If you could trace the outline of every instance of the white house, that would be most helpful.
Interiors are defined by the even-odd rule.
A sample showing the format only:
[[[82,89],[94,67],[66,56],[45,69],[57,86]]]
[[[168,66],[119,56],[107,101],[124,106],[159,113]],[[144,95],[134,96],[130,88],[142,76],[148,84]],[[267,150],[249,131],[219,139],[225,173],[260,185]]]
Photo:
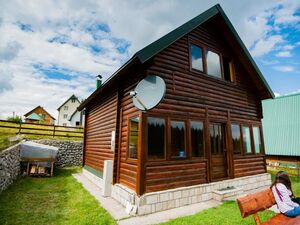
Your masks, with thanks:
[[[77,110],[77,108],[80,104],[80,102],[77,97],[74,94],[57,109],[58,111],[58,125],[65,126],[83,126],[83,113]]]

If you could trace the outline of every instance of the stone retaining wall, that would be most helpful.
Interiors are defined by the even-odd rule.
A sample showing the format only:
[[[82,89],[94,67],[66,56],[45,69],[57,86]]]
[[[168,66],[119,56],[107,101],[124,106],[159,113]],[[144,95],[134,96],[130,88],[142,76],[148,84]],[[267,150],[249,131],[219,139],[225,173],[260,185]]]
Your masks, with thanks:
[[[9,185],[13,183],[16,178],[20,175],[20,146],[19,148],[20,143],[0,152],[0,192],[1,192],[6,189]]]
[[[34,142],[52,146],[56,147],[60,148],[59,149],[55,165],[57,167],[76,166],[80,166],[82,165],[83,151],[83,142],[79,141],[73,141],[57,140],[53,140],[44,139],[40,140],[34,140]]]

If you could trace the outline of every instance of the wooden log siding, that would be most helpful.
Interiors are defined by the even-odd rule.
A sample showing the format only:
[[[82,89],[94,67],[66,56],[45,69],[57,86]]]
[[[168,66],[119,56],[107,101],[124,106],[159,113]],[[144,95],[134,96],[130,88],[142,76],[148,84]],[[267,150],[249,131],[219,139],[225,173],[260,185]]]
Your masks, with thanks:
[[[247,156],[244,157],[234,158],[234,176],[237,177],[248,176],[262,173],[266,172],[264,157],[265,156],[257,156],[245,157]]]
[[[207,165],[205,161],[192,161],[187,160],[183,161],[174,161],[166,163],[151,163],[147,164],[146,169],[146,192],[150,192],[164,190],[179,187],[195,185],[205,183],[207,182],[206,172],[207,170]]]
[[[86,125],[84,159],[84,164],[93,168],[100,171],[103,171],[104,160],[113,160],[114,153],[111,149],[111,134],[113,130],[116,130],[116,122],[117,100],[117,93],[116,91],[104,98],[89,107],[88,112],[86,119]]]
[[[230,122],[249,123],[260,123],[262,116],[261,105],[259,97],[257,96],[258,90],[251,81],[249,75],[244,69],[238,58],[235,57],[228,45],[224,40],[220,39],[223,35],[219,34],[215,30],[211,29],[214,25],[209,23],[196,29],[175,42],[153,58],[147,70],[147,74],[153,74],[161,76],[165,81],[167,86],[166,95],[160,104],[155,108],[149,111],[158,115],[163,114],[178,118],[205,118],[205,111],[207,106],[208,112],[208,122],[221,121],[225,123],[228,121],[228,111],[230,114]],[[146,173],[145,188],[146,192],[157,191],[172,188],[204,183],[208,181],[206,167],[206,162],[191,162],[188,164],[179,161],[177,162],[170,162],[165,165],[161,163],[146,166]],[[200,72],[195,72],[190,70],[189,54],[189,43],[200,43],[232,59],[235,67],[234,82],[230,82],[215,78]],[[253,156],[243,159],[241,155],[241,159],[234,159],[228,166],[234,177],[252,175],[266,172],[264,165],[264,156]],[[227,131],[231,131],[230,123],[226,123],[228,127]],[[232,154],[232,150],[227,152]]]

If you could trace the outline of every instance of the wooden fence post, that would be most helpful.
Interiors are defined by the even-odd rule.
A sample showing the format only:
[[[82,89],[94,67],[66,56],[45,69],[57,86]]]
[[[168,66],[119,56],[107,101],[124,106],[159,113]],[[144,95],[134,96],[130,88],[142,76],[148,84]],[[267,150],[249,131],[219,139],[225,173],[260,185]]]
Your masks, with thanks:
[[[20,121],[19,125],[19,129],[18,134],[21,134],[21,130],[22,122]]]
[[[53,138],[55,135],[55,123],[53,126]]]

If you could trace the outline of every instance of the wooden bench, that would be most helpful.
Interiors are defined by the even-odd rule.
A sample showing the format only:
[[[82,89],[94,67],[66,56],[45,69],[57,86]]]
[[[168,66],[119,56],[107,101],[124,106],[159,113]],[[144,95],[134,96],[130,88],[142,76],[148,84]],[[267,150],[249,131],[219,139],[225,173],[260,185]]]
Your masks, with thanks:
[[[237,201],[241,214],[242,217],[244,218],[248,216],[253,214],[256,225],[283,225],[281,224],[288,225],[300,225],[300,216],[293,218],[288,217],[280,213],[274,216],[269,220],[262,223],[258,215],[258,212],[263,211],[271,207],[276,203],[272,192],[270,188],[265,190],[254,194],[250,194],[244,197],[237,199]]]

